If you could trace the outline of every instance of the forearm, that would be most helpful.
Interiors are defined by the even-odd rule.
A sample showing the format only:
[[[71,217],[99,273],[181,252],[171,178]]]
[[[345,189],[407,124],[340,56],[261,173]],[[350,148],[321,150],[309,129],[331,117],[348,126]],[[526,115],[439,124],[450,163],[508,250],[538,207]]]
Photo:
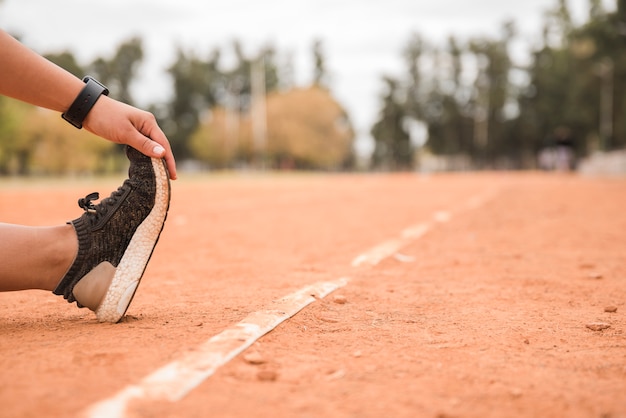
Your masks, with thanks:
[[[0,94],[8,96],[38,106],[61,112],[67,111],[75,98],[84,86],[83,82],[75,76],[40,56],[20,43],[5,32],[0,30],[0,80]]]
[[[64,113],[68,110],[85,85],[82,80],[40,56],[20,43],[8,34],[0,30],[0,95],[5,95],[38,106]],[[165,158],[172,179],[176,179],[176,170],[174,158],[168,139],[158,125],[154,115],[102,95],[89,112],[83,122],[85,129],[103,138],[117,143],[126,144],[153,158]]]

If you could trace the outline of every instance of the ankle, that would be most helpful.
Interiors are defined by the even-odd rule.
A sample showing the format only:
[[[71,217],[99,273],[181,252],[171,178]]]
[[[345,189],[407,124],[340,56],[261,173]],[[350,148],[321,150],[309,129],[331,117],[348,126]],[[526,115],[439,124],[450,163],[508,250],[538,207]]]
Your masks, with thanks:
[[[49,250],[50,258],[50,273],[48,282],[45,290],[53,291],[69,270],[77,256],[78,250],[78,241],[74,228],[70,223],[62,226],[53,227],[53,233],[57,238],[50,246]]]

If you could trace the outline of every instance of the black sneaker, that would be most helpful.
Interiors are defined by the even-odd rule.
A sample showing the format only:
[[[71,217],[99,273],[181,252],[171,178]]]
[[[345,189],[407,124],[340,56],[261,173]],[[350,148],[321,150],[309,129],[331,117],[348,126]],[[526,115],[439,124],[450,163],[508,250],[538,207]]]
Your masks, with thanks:
[[[97,192],[79,200],[79,206],[86,211],[81,217],[70,222],[76,230],[79,244],[77,256],[69,270],[52,293],[62,295],[71,303],[76,301],[79,307],[87,307],[96,313],[98,320],[102,322],[118,322],[124,315],[134,295],[163,228],[169,206],[170,196],[169,176],[164,160],[147,157],[131,147],[126,147],[126,154],[130,161],[129,177],[118,190],[96,205],[91,202],[99,198]]]

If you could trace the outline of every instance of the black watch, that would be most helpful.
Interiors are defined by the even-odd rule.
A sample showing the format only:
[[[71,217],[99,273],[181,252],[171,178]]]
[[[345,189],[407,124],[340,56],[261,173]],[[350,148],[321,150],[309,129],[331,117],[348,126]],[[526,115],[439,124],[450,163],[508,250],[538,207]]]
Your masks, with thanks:
[[[81,129],[84,120],[89,112],[101,95],[108,95],[110,91],[93,77],[87,76],[82,79],[86,84],[67,111],[60,116],[76,128]]]

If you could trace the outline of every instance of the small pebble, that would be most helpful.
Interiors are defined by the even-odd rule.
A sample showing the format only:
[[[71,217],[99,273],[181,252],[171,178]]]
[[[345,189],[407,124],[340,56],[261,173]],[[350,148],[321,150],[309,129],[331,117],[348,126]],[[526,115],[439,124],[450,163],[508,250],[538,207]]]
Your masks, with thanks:
[[[255,351],[244,354],[243,358],[246,362],[250,364],[257,365],[265,363],[266,361],[261,354]]]
[[[594,322],[596,323],[590,323],[586,325],[587,328],[592,330],[595,331],[601,331],[605,329],[610,328],[610,324],[598,322]]]
[[[324,322],[331,323],[336,323],[340,322],[339,318],[334,317],[327,315],[320,315],[322,316],[318,316],[318,319]]]
[[[604,312],[613,313],[617,312],[617,307],[615,306],[608,306],[604,308]]]
[[[590,279],[598,280],[603,278],[603,275],[600,273],[590,273],[588,276],[589,280]]]
[[[345,296],[341,295],[337,295],[333,298],[333,302],[339,304],[343,304],[347,303],[347,299]]]
[[[275,381],[277,378],[277,374],[275,371],[271,370],[262,370],[257,373],[257,376],[258,380],[263,381]]]
[[[332,371],[326,375],[326,379],[329,380],[335,380],[343,378],[345,375],[345,370],[341,369],[334,371]]]

